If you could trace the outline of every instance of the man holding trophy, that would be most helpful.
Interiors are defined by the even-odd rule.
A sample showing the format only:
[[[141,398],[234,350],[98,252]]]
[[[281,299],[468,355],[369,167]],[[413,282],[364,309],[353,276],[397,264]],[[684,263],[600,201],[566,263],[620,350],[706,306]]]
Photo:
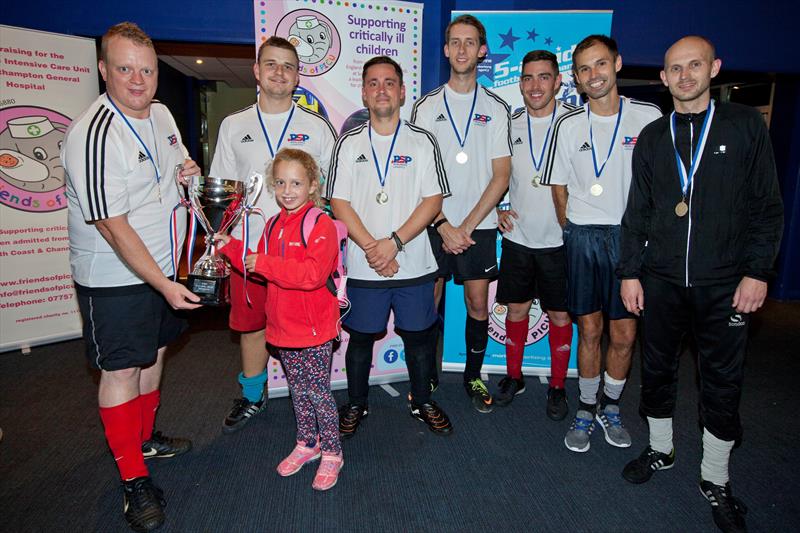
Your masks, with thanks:
[[[244,179],[256,173],[264,174],[267,166],[281,147],[298,148],[310,154],[317,162],[323,173],[327,171],[336,135],[332,126],[325,118],[293,102],[292,95],[299,82],[299,59],[295,47],[284,38],[272,36],[260,46],[253,71],[259,86],[258,102],[226,117],[221,124],[209,175],[221,179]],[[266,408],[265,388],[267,381],[266,365],[269,357],[265,344],[265,326],[267,318],[265,314],[266,281],[256,275],[249,274],[244,278],[242,265],[233,264],[230,280],[231,310],[229,324],[232,330],[240,332],[242,371],[237,378],[242,388],[242,397],[237,399],[223,421],[223,433],[230,434],[242,428],[254,416]],[[245,249],[257,246],[264,229],[264,221],[278,212],[279,208],[272,195],[262,194],[255,201],[255,206],[264,214],[264,220],[257,216],[243,216],[231,233],[245,242]]]
[[[152,41],[137,25],[125,22],[112,26],[102,38],[99,69],[108,89],[69,127],[60,154],[67,173],[68,224],[71,268],[83,323],[86,352],[90,364],[101,372],[98,401],[107,441],[115,459],[123,483],[125,519],[136,532],[158,528],[165,521],[163,492],[151,481],[144,459],[173,457],[191,449],[190,440],[170,438],[152,430],[160,398],[159,388],[166,346],[177,338],[187,326],[175,311],[197,308],[199,298],[182,285],[172,280],[185,235],[185,218],[170,225],[173,209],[180,199],[171,171],[179,165],[181,178],[199,174],[199,167],[187,156],[173,117],[165,106],[152,100],[157,88],[158,64]]]

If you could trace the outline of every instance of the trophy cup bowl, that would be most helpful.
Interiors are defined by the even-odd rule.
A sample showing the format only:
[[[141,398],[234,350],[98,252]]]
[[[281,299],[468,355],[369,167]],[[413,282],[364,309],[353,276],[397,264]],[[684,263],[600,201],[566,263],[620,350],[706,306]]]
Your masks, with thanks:
[[[229,303],[229,293],[228,288],[230,269],[225,260],[216,254],[216,247],[212,237],[216,233],[223,233],[236,224],[245,211],[250,201],[254,201],[260,192],[263,185],[262,175],[254,174],[246,182],[229,179],[199,176],[193,178],[188,189],[188,197],[194,213],[206,233],[206,250],[202,257],[198,260],[188,278],[187,287],[201,298],[200,303],[212,306],[220,306]]]

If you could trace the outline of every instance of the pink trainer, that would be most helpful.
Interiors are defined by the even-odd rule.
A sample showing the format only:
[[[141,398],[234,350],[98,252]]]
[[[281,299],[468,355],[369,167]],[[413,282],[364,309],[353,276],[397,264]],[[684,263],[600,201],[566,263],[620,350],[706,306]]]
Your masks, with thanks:
[[[302,442],[297,442],[296,446],[288,456],[278,465],[277,470],[278,474],[284,477],[290,476],[296,473],[307,463],[316,460],[320,458],[320,450],[318,442],[313,448],[306,447]]]
[[[343,457],[341,453],[337,454],[326,453],[322,453],[322,458],[311,487],[316,490],[323,491],[330,489],[337,483],[339,473],[343,465]]]

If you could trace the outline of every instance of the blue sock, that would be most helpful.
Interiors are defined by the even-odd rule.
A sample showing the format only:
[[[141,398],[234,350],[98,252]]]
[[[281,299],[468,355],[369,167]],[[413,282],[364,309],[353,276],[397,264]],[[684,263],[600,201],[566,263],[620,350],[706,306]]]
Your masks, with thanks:
[[[245,377],[243,373],[239,373],[238,380],[241,385],[243,396],[251,402],[258,402],[263,398],[264,392],[264,386],[268,378],[266,370],[259,374],[251,377]]]

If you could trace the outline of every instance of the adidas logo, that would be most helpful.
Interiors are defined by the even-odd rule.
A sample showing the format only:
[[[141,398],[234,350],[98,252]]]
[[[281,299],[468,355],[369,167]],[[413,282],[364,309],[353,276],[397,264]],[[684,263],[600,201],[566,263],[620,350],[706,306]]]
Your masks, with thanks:
[[[244,143],[254,142],[254,141],[250,135],[248,134],[247,134],[241,139],[242,140],[239,142]]]
[[[138,158],[138,162],[141,163],[147,161],[148,159],[147,155],[140,151],[139,150]]]
[[[356,159],[357,160],[354,162],[359,163],[367,162],[368,160],[364,154],[363,153]]]
[[[513,144],[515,145],[519,145],[523,144],[523,142],[521,138],[519,136],[514,142]]]
[[[581,152],[586,151],[590,151],[591,149],[591,147],[589,143],[588,142],[584,142],[582,146],[580,147],[578,151]]]
[[[435,120],[435,122],[440,122],[447,121],[447,119],[443,114],[439,114],[439,115]]]

